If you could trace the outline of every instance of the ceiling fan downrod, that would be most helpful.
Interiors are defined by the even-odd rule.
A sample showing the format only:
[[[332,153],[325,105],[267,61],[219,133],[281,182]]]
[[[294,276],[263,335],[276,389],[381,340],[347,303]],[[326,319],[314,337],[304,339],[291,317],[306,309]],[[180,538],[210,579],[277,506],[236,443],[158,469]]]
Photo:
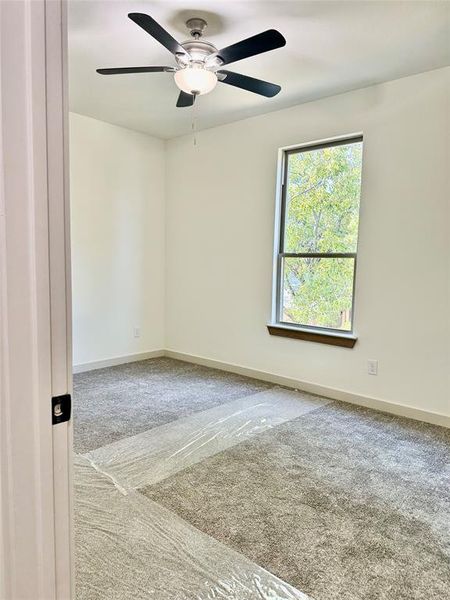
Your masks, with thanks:
[[[196,18],[191,18],[186,21],[186,26],[190,32],[190,34],[194,39],[198,39],[202,37],[204,31],[207,27],[207,23],[204,19],[195,17]]]

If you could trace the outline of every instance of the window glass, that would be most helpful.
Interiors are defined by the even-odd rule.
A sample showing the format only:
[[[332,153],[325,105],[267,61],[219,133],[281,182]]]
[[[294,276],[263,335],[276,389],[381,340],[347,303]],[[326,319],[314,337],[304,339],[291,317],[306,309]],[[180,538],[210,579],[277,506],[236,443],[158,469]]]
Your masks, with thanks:
[[[288,154],[285,224],[284,252],[292,253],[313,252],[356,252],[361,180],[362,142],[353,143]]]
[[[287,323],[296,323],[314,327],[329,328],[351,331],[351,321],[354,267],[354,258],[326,258],[322,257],[300,258],[285,257],[283,267],[282,295],[283,299],[281,321]]]

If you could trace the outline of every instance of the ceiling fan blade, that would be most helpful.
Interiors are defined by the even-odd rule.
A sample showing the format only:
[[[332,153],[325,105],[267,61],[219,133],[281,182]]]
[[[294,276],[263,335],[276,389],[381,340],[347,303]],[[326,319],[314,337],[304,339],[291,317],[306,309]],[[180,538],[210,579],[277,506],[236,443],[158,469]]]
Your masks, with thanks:
[[[218,74],[225,75],[224,79],[220,79],[221,82],[267,97],[272,97],[279,93],[281,89],[281,86],[248,76],[233,72],[224,70],[217,71]]]
[[[98,74],[109,75],[116,74],[139,73],[167,72],[174,72],[176,71],[175,67],[155,66],[145,66],[141,67],[133,67],[111,68],[101,68],[96,70]]]
[[[217,55],[223,60],[223,64],[228,64],[253,56],[282,47],[286,44],[286,40],[278,31],[271,29],[231,45],[218,51]]]
[[[151,17],[149,15],[142,13],[129,13],[128,17],[143,29],[173,54],[186,54],[186,52],[182,46],[160,25]]]
[[[182,91],[181,90],[176,104],[177,107],[186,107],[193,106],[195,99],[195,95],[189,94]]]
[[[183,108],[186,106],[193,106],[195,101],[195,94],[186,94],[186,92],[180,92],[180,94],[178,97],[177,104],[178,108]]]

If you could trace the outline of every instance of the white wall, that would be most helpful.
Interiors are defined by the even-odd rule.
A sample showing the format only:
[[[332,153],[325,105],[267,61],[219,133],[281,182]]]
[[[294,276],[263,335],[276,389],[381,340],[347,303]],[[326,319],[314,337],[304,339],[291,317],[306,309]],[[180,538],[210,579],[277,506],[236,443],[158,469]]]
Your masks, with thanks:
[[[441,69],[200,132],[196,148],[190,136],[172,140],[167,144],[166,213],[166,347],[175,351],[202,356],[442,414],[450,415],[449,386],[449,138],[448,133],[449,69]],[[266,330],[271,311],[273,229],[277,148],[360,131],[364,133],[363,186],[357,280],[355,325],[359,339],[353,350],[302,341],[271,337]],[[367,375],[367,358],[379,359],[379,376]]]
[[[164,142],[154,138],[77,114],[70,114],[70,170],[72,237],[73,304],[74,365],[164,348]],[[141,328],[141,338],[134,338],[134,327]]]

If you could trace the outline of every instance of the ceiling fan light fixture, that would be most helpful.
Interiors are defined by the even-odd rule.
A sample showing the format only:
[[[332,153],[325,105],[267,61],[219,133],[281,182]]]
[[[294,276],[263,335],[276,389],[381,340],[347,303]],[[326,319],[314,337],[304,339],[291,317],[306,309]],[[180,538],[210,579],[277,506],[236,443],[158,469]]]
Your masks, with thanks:
[[[216,75],[213,71],[206,70],[203,66],[193,64],[177,71],[174,76],[175,82],[179,89],[184,92],[189,94],[202,95],[211,92],[215,87],[218,80]]]

